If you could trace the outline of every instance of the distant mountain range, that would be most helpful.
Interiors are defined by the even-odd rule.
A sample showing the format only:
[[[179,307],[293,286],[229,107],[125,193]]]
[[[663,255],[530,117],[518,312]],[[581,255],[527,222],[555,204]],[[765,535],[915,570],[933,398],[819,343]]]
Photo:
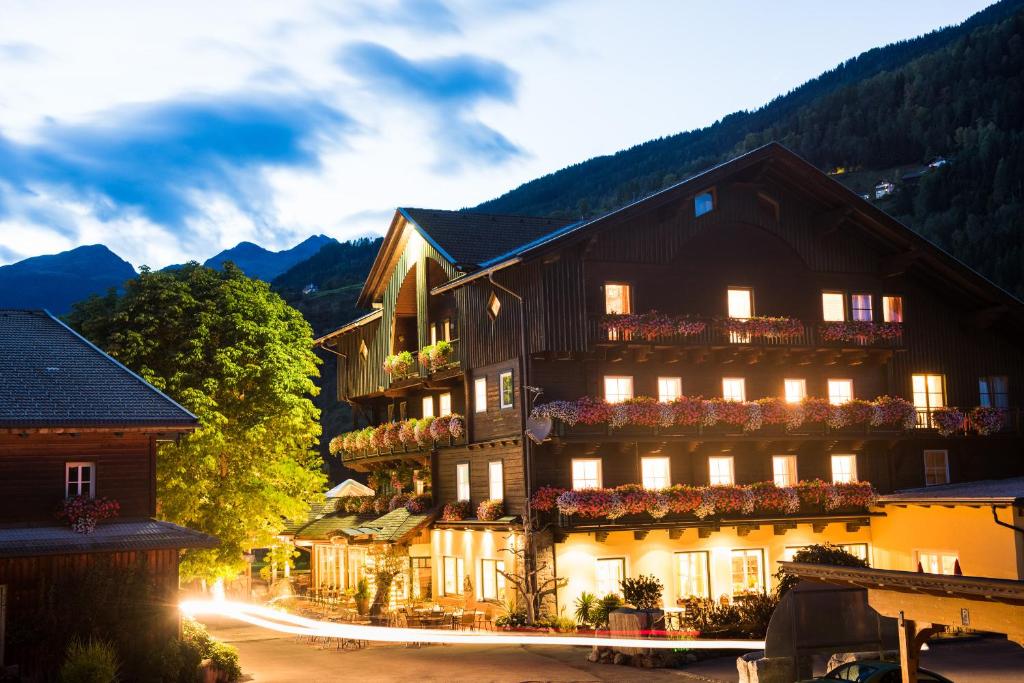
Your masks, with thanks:
[[[290,249],[274,252],[253,243],[244,241],[232,248],[225,250],[205,261],[203,265],[218,269],[227,261],[231,261],[250,277],[270,282],[275,278],[299,263],[315,255],[326,244],[337,244],[336,240],[321,234],[310,237]]]

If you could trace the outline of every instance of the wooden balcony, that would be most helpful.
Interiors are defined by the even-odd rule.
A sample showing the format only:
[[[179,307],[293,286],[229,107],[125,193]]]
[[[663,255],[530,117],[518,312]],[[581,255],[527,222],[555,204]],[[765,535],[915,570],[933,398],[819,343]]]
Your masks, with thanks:
[[[466,445],[466,436],[456,438],[450,437],[443,440],[435,440],[432,444],[413,446],[399,446],[389,449],[366,448],[355,452],[344,452],[340,458],[345,466],[358,471],[369,471],[371,465],[397,461],[414,461],[429,465],[430,456],[435,450]]]
[[[642,540],[653,530],[668,530],[671,537],[677,537],[687,529],[697,529],[701,538],[707,538],[725,528],[734,528],[739,536],[745,536],[762,526],[772,527],[774,535],[782,535],[801,524],[810,525],[815,533],[822,533],[828,524],[842,523],[851,532],[869,526],[871,517],[882,516],[886,514],[851,508],[828,511],[823,509],[807,510],[792,514],[755,513],[747,515],[724,515],[700,519],[692,515],[670,514],[657,520],[645,515],[627,515],[613,520],[588,518],[552,513],[552,521],[560,534],[575,533],[594,533],[597,542],[604,542],[610,533],[618,531],[633,531],[635,540]]]
[[[417,361],[416,366],[406,373],[398,375],[391,375],[388,391],[384,393],[389,396],[396,396],[404,394],[404,390],[430,384],[435,381],[442,381],[463,374],[462,359],[460,339],[453,339],[448,342],[453,348],[445,361],[436,363],[432,366],[426,366]],[[418,357],[419,352],[412,352],[414,357]]]

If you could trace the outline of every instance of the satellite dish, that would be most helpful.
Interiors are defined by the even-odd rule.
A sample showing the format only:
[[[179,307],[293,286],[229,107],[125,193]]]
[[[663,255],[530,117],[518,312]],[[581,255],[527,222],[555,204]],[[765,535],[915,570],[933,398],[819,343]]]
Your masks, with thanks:
[[[537,444],[543,443],[547,439],[553,428],[553,423],[550,417],[542,417],[540,418],[528,417],[527,422],[527,426],[525,432],[527,436]]]

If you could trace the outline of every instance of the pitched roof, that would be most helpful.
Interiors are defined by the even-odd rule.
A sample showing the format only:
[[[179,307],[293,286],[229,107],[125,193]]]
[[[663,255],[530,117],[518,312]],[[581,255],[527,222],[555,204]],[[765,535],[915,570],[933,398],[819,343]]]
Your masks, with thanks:
[[[377,515],[371,514],[343,513],[336,512],[321,517],[306,524],[296,531],[294,535],[297,540],[328,540],[333,536],[341,534],[348,528],[357,528],[374,519]]]
[[[295,540],[324,541],[336,536],[361,537],[371,541],[382,542],[398,542],[430,523],[436,515],[436,510],[418,514],[409,513],[404,506],[382,515],[337,512],[325,515],[308,523],[297,530],[294,534]]]
[[[396,542],[402,540],[427,524],[434,519],[436,513],[430,512],[415,514],[408,512],[404,507],[400,507],[364,525],[368,529],[373,530],[373,540],[378,541]]]
[[[540,217],[478,213],[473,212],[416,208],[399,208],[400,212],[420,229],[439,251],[449,256],[454,264],[463,269],[469,269],[547,235],[574,222],[563,219]]]
[[[1006,479],[973,481],[902,490],[879,497],[878,504],[927,503],[931,504],[944,503],[984,504],[1015,503],[1024,499],[1024,476]]]
[[[51,526],[0,528],[0,557],[48,555],[189,548],[214,548],[220,542],[214,537],[167,522],[148,519],[136,520],[118,520],[99,524],[91,534],[77,533],[67,526]]]
[[[153,426],[191,428],[199,424],[196,417],[153,386],[105,353],[46,311],[0,309],[0,415],[0,428]]]

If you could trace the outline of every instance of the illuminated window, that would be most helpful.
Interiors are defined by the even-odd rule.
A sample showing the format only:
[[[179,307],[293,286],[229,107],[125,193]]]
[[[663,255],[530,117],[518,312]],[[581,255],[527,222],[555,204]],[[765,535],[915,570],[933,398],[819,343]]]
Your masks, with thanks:
[[[980,401],[979,405],[985,407],[1004,408],[1008,408],[1008,380],[1006,376],[990,376],[979,378],[979,387]]]
[[[883,318],[884,322],[903,323],[903,312],[902,297],[898,296],[883,296]]]
[[[496,319],[500,312],[501,306],[501,302],[493,291],[489,295],[487,306],[487,313],[492,320]]]
[[[731,318],[746,319],[752,317],[753,313],[752,294],[752,290],[748,288],[729,288],[727,294],[728,316]]]
[[[853,384],[852,380],[846,379],[828,379],[828,392],[829,402],[833,405],[839,405],[847,402],[853,399]]]
[[[703,551],[676,553],[677,589],[677,599],[684,600],[695,598],[710,598],[710,590],[708,553]]]
[[[958,560],[957,553],[949,552],[918,551],[918,561],[923,572],[932,574],[947,575],[954,575],[956,572],[956,567]]]
[[[728,401],[746,401],[745,386],[745,378],[723,378],[723,398]]]
[[[487,408],[487,382],[485,377],[481,377],[474,380],[474,410],[478,413],[486,412]]]
[[[803,400],[807,396],[806,387],[806,379],[787,378],[784,381],[785,398],[788,403],[797,403]]]
[[[460,463],[456,465],[456,475],[457,501],[470,501],[470,467],[468,463]]]
[[[633,378],[630,376],[604,376],[604,383],[605,399],[611,403],[618,403],[633,397]]]
[[[797,456],[793,455],[778,455],[773,457],[773,475],[775,486],[787,487],[796,485],[798,480],[797,473]]]
[[[512,371],[507,371],[499,374],[500,408],[503,409],[512,408],[514,404],[514,393],[513,376]]]
[[[364,340],[360,340],[359,353],[360,357],[365,361],[368,357],[368,349],[366,345]]]
[[[434,417],[434,405],[432,396],[426,396],[422,398],[422,417]]]
[[[853,321],[873,321],[872,298],[871,294],[853,294],[851,297],[851,312]]]
[[[913,402],[917,411],[917,427],[932,428],[932,410],[944,406],[944,376],[937,374],[913,374],[912,379],[912,386]]]
[[[443,417],[450,415],[452,411],[451,406],[451,393],[446,392],[439,395],[439,415]]]
[[[487,559],[481,559],[481,578],[480,582],[481,590],[481,596],[482,600],[501,601],[505,600],[505,577],[500,573],[504,571],[504,562],[501,560]]]
[[[715,199],[713,191],[708,191],[699,194],[694,197],[694,214],[696,218],[712,211],[715,205]]]
[[[615,314],[627,314],[632,313],[631,302],[631,285],[620,283],[606,283],[604,288],[605,294],[605,313],[610,315]]]
[[[837,292],[822,292],[823,321],[845,321],[845,297],[843,293]]]
[[[611,594],[619,594],[621,591],[621,582],[625,576],[625,558],[605,558],[596,560],[596,581],[597,595],[602,597]]]
[[[831,461],[832,479],[833,483],[852,483],[857,481],[857,470],[856,455],[831,455]]]
[[[949,483],[948,454],[947,450],[925,450],[923,455],[924,459],[925,479],[926,486],[939,485]]]
[[[503,479],[503,461],[492,461],[488,463],[488,474],[489,498],[493,500],[503,500],[504,496]]]
[[[600,488],[602,484],[601,459],[573,459],[571,464],[572,472],[572,488],[575,490],[595,488]]]
[[[731,557],[732,592],[733,596],[747,594],[759,594],[765,591],[763,566],[764,562],[763,551],[759,549],[747,549],[743,550],[731,550]]]
[[[463,593],[464,577],[464,559],[460,557],[445,556],[442,563],[443,571],[442,582],[444,595],[460,595]]]
[[[660,402],[667,403],[672,401],[681,396],[681,378],[677,377],[658,377],[658,396]]]
[[[641,459],[642,480],[644,488],[649,489],[661,489],[670,486],[670,457],[645,457]]]
[[[709,470],[709,481],[710,485],[730,485],[734,484],[734,461],[732,456],[712,456],[708,458]]]
[[[89,462],[68,462],[65,468],[66,475],[65,480],[65,497],[85,496],[91,498],[95,497],[95,463]]]

